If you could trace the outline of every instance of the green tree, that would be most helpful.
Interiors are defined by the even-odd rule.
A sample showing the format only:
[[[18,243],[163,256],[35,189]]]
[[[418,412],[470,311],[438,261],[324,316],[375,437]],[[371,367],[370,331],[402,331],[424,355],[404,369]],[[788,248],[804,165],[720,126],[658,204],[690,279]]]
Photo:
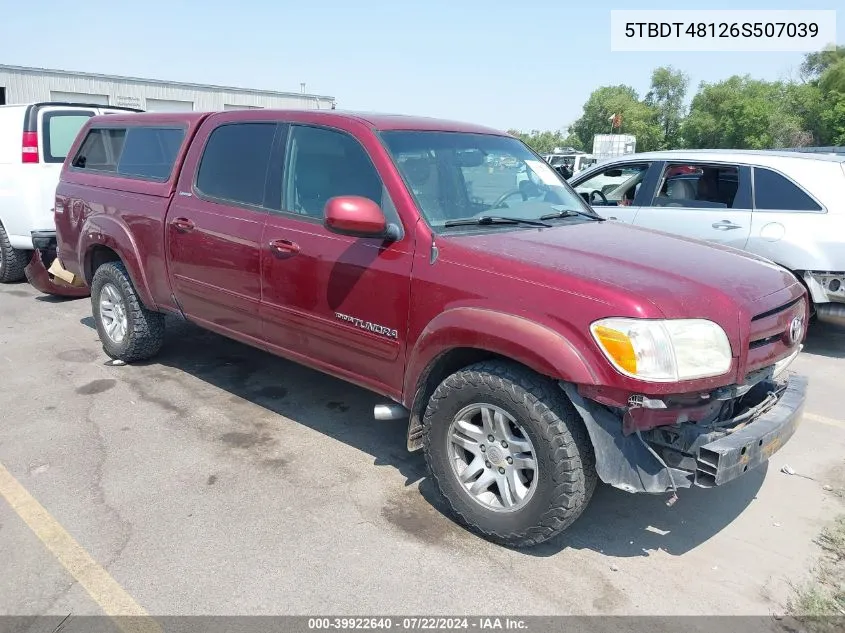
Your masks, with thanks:
[[[802,74],[807,82],[804,86],[808,92],[812,91],[816,98],[816,110],[808,121],[819,145],[845,145],[845,46],[831,46],[822,51],[806,55],[801,68]]]
[[[821,51],[806,54],[804,61],[801,66],[801,72],[806,80],[811,80],[818,79],[828,68],[845,59],[845,46],[834,46],[830,45]]]
[[[671,149],[679,146],[681,125],[684,118],[684,102],[687,92],[689,81],[689,77],[681,71],[669,66],[656,68],[652,74],[650,91],[646,94],[645,103],[654,109],[657,113],[657,119],[662,132],[662,137],[659,145],[659,149]]]
[[[819,90],[822,96],[821,122],[822,138],[823,144],[845,145],[845,57],[837,62],[832,64],[824,70],[818,81]]]
[[[613,133],[632,134],[637,137],[637,151],[648,151],[658,148],[663,135],[655,108],[639,100],[638,94],[632,87],[624,85],[604,86],[593,91],[583,107],[583,115],[571,126],[570,131],[578,137],[584,147],[592,148],[594,135],[611,133],[610,117],[618,114],[621,118],[621,127],[613,129]]]
[[[570,126],[566,133],[547,131],[513,132],[540,153],[550,152],[556,147],[570,147],[590,151],[594,135],[611,132],[610,116],[621,115],[622,126],[611,131],[636,135],[638,152],[671,147],[761,149],[815,145],[845,145],[845,46],[831,46],[821,51],[807,54],[801,66],[801,81],[760,81],[747,76],[733,76],[721,82],[701,84],[686,114],[684,104],[688,89],[688,76],[671,66],[657,68],[652,73],[650,89],[641,101],[635,89],[627,85],[602,86],[593,91],[584,106],[582,116]]]
[[[560,131],[547,131],[533,130],[526,132],[515,130],[508,130],[509,133],[523,141],[536,152],[541,154],[553,152],[555,148],[571,147],[575,149],[582,149],[577,138],[570,135],[566,135]]]
[[[702,83],[691,104],[689,114],[683,123],[681,133],[688,147],[707,148],[764,149],[799,145],[806,145],[809,137],[801,114],[790,109],[790,97],[798,104],[811,95],[798,93],[788,84],[755,80],[748,76],[733,76],[726,80],[712,84]]]

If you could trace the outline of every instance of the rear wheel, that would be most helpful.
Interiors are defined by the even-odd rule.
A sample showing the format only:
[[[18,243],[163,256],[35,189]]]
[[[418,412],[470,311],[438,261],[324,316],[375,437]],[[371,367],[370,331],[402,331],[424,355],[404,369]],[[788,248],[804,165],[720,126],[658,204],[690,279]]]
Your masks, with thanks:
[[[595,460],[584,424],[569,401],[555,383],[516,364],[502,362],[485,362],[471,366],[448,377],[437,389],[430,400],[423,422],[425,455],[434,479],[459,521],[470,529],[495,542],[518,547],[536,545],[560,533],[580,516],[594,491],[596,483]]]
[[[24,270],[30,258],[31,251],[16,249],[12,248],[9,238],[3,226],[0,224],[0,283],[8,283],[17,282],[23,280],[25,276]]]
[[[155,355],[162,347],[164,336],[164,315],[147,309],[140,300],[123,263],[118,261],[104,263],[96,270],[91,285],[92,310],[97,330],[105,352],[112,358],[130,362],[148,359]]]

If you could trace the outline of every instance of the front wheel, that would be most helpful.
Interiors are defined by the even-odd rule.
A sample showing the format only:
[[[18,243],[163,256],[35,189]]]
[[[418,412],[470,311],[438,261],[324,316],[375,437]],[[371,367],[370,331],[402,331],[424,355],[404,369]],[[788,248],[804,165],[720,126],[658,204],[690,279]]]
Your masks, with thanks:
[[[571,525],[584,510],[595,488],[597,479],[593,451],[584,425],[571,403],[553,382],[518,365],[496,361],[476,364],[450,376],[437,388],[428,405],[424,418],[424,450],[430,470],[441,492],[459,521],[473,531],[495,542],[516,547],[536,545],[551,538]]]
[[[163,344],[164,332],[164,316],[160,313],[149,310],[141,302],[123,263],[116,261],[103,264],[96,270],[91,285],[92,310],[98,334],[106,354],[112,358],[130,362],[148,359],[156,354]]]

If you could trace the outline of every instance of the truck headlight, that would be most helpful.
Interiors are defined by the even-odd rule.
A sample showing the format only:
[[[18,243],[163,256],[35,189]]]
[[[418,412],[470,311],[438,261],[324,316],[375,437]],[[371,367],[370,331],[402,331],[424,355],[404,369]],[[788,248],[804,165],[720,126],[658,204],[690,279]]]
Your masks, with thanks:
[[[627,318],[608,318],[596,321],[591,326],[591,333],[604,354],[617,370],[624,374],[644,381],[661,382],[670,382],[715,376],[729,372],[732,358],[731,348],[726,333],[717,323],[702,319],[650,320]]]

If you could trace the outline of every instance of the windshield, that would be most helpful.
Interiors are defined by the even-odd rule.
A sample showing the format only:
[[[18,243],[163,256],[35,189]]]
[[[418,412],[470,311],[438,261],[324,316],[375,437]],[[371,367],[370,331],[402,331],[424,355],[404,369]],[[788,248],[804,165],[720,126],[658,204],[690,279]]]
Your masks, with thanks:
[[[534,154],[520,141],[514,138],[482,134],[424,131],[382,131],[382,137],[400,172],[413,193],[422,214],[435,231],[457,229],[445,226],[448,221],[476,218],[491,215],[530,220],[567,210],[573,210],[594,215],[581,199],[549,165]],[[575,213],[569,221],[579,221]],[[506,225],[511,230],[521,225]]]

